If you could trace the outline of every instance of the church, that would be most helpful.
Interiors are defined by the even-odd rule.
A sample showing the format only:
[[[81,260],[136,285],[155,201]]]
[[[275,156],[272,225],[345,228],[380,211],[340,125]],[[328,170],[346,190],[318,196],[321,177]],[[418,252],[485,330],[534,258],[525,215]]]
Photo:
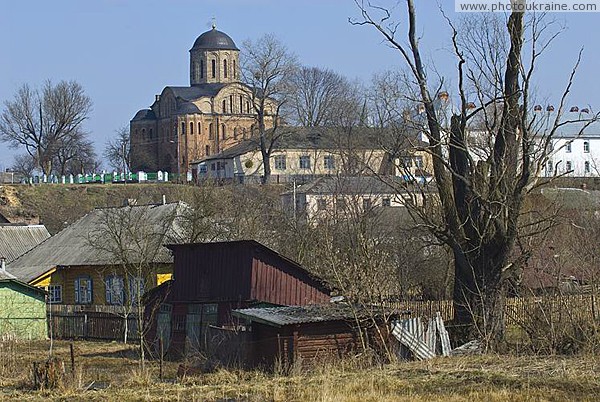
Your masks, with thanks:
[[[230,36],[218,30],[214,24],[212,29],[200,35],[195,41],[190,51],[190,86],[167,86],[156,97],[150,108],[138,111],[130,123],[131,155],[131,171],[155,172],[159,170],[185,175],[189,170],[190,161],[216,154],[250,137],[254,130],[256,118],[252,89],[242,83],[239,57],[240,51]]]

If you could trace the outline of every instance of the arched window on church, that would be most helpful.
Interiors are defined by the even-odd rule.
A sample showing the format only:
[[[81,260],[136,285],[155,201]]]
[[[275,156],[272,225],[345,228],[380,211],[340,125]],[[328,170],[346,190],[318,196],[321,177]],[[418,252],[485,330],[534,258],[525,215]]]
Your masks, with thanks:
[[[249,115],[250,111],[250,102],[248,101],[246,101],[246,106],[247,112]]]
[[[221,133],[221,137],[224,141],[226,138],[226,126],[227,125],[223,124],[221,126],[222,135]]]
[[[237,140],[238,136],[238,127],[235,127],[233,131],[233,136],[234,140]]]
[[[145,138],[145,128],[143,128],[142,131],[142,138]]]
[[[200,59],[200,78],[203,78],[204,74],[203,75],[204,70],[204,66],[203,59]]]
[[[243,139],[246,139],[247,137],[247,132],[245,127],[243,128],[242,129],[242,135]]]
[[[209,126],[209,140],[213,140],[214,138],[214,127],[213,123],[210,123]]]
[[[184,135],[185,135],[185,129],[186,127],[185,122],[181,122],[181,134]]]
[[[201,127],[201,122],[198,122],[198,126],[197,129],[198,127],[197,133],[198,131],[198,135],[201,135],[202,132]]]
[[[225,78],[229,77],[228,76],[227,61],[225,58],[223,61],[224,77]]]
[[[192,122],[190,122],[190,135],[193,135],[194,133],[194,123]]]
[[[212,59],[211,62],[212,78],[216,78],[216,60],[214,59]]]
[[[227,112],[226,108],[227,104],[226,106],[226,101],[225,98],[222,102],[222,112],[225,113]]]
[[[241,115],[243,112],[243,95],[239,95],[239,111]]]
[[[206,145],[205,148],[205,156],[209,156],[210,154],[210,149],[209,145]]]
[[[232,61],[233,73],[233,78],[237,78],[236,62],[235,59]]]
[[[230,95],[229,100],[230,103],[229,106],[230,113],[233,113],[233,95]]]
[[[149,133],[149,138],[152,139],[153,139],[153,130],[154,129],[150,128]]]

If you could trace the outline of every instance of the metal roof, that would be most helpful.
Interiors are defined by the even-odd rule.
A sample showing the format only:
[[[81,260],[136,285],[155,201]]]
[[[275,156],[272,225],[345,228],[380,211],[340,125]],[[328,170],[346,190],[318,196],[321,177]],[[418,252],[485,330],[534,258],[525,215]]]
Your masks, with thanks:
[[[12,280],[16,279],[16,277],[8,272],[0,269],[0,281],[5,280]]]
[[[150,109],[143,109],[138,111],[132,120],[132,121],[145,120],[155,120],[156,118],[155,113]]]
[[[49,238],[50,234],[44,225],[0,225],[0,257],[4,257],[7,263],[9,263]]]
[[[257,322],[272,326],[279,327],[298,324],[346,320],[354,320],[356,316],[360,317],[367,316],[369,311],[367,307],[351,306],[347,304],[332,304],[299,306],[279,307],[255,308],[232,310],[234,316],[251,321]],[[380,315],[381,311],[371,311],[375,315]]]
[[[398,194],[399,190],[402,186],[406,186],[406,181],[401,177],[386,177],[385,180],[375,176],[324,176],[302,185],[296,188],[295,192],[302,194],[344,195],[359,194],[379,195],[392,194]],[[283,194],[292,194],[295,190],[289,190]]]
[[[173,263],[173,257],[164,244],[182,242],[182,226],[183,212],[189,208],[186,204],[179,202],[167,204],[131,206],[116,208],[99,208],[92,211],[74,223],[7,265],[7,269],[19,279],[28,282],[56,267],[83,266],[97,266],[118,264],[122,258],[117,256],[113,245],[116,237],[112,233],[121,229],[125,238],[147,233],[145,237],[156,245],[156,252],[152,259],[151,263]],[[123,252],[129,262],[139,262],[145,257],[141,254],[154,247],[146,241],[146,251],[135,247],[133,240]],[[131,222],[127,224],[119,223],[125,221]]]
[[[163,89],[163,93],[167,90],[171,90],[175,97],[179,98],[186,101],[190,101],[198,99],[204,97],[212,97],[218,94],[221,89],[229,84],[217,83],[211,83],[209,84],[203,84],[192,86],[181,87],[175,86],[168,86]]]
[[[211,30],[203,33],[196,39],[193,46],[191,50],[199,49],[222,50],[239,50],[230,36],[218,30],[214,26]]]

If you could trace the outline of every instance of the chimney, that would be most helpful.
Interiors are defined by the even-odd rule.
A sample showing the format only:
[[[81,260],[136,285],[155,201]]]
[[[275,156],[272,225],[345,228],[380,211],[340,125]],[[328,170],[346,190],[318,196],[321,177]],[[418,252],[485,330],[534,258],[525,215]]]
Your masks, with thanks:
[[[159,102],[160,100],[160,95],[155,95],[155,102]]]
[[[4,257],[0,257],[0,272],[6,273],[6,258]]]
[[[166,203],[166,195],[163,194],[162,197],[162,204],[165,205]]]

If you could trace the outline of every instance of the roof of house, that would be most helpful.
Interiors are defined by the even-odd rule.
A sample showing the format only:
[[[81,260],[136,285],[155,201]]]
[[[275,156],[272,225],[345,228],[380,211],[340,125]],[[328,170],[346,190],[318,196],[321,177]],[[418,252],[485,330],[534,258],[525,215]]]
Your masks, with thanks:
[[[149,249],[156,250],[149,263],[173,263],[171,253],[162,245],[181,241],[182,233],[180,219],[184,210],[188,208],[186,204],[178,202],[166,204],[131,206],[115,208],[97,208],[66,228],[10,263],[7,268],[22,281],[29,282],[56,267],[114,265],[125,259],[129,262],[138,262],[148,258],[147,254]],[[136,236],[145,236],[156,241],[154,245],[146,243],[148,247],[144,250],[134,244],[124,241],[120,250],[118,240],[122,237],[135,239]],[[115,233],[121,229],[121,236]]]
[[[8,272],[4,270],[4,271],[0,269],[0,280],[11,280],[16,279],[16,277]]]
[[[26,283],[19,280],[13,275],[6,271],[0,270],[0,284],[5,283],[16,284],[16,285],[27,289],[37,293],[41,295],[45,295],[47,293],[44,289],[32,286]]]
[[[9,263],[49,238],[50,234],[44,225],[0,225],[0,257],[4,257],[7,263]]]
[[[358,128],[349,134],[342,129],[338,128],[314,127],[280,127],[279,131],[282,135],[276,143],[274,149],[278,150],[287,149],[321,149],[325,150],[374,149],[383,150],[388,148],[389,138],[384,132],[369,128]],[[191,162],[198,163],[212,160],[229,159],[250,152],[260,150],[258,139],[248,139],[219,153]],[[424,142],[415,138],[407,141],[405,147],[413,148],[427,146]]]
[[[282,307],[253,308],[233,310],[232,314],[237,317],[264,324],[276,327],[280,327],[288,325],[334,321],[354,320],[356,316],[362,317],[368,316],[370,311],[376,316],[380,315],[380,311],[371,311],[366,307],[351,306],[347,304],[332,304]]]
[[[173,250],[180,248],[197,248],[214,249],[226,246],[242,246],[255,248],[272,255],[285,261],[292,266],[298,271],[306,275],[318,283],[322,291],[331,291],[331,289],[324,283],[322,279],[317,277],[307,270],[301,265],[293,260],[266,246],[254,240],[234,240],[232,241],[197,243],[188,243],[168,244],[166,247]]]
[[[296,188],[295,192],[302,194],[342,194],[346,195],[359,194],[370,194],[374,195],[381,194],[398,194],[400,186],[406,186],[406,181],[401,177],[387,177],[383,180],[375,176],[323,176]],[[283,194],[291,194],[295,191],[292,189]]]

